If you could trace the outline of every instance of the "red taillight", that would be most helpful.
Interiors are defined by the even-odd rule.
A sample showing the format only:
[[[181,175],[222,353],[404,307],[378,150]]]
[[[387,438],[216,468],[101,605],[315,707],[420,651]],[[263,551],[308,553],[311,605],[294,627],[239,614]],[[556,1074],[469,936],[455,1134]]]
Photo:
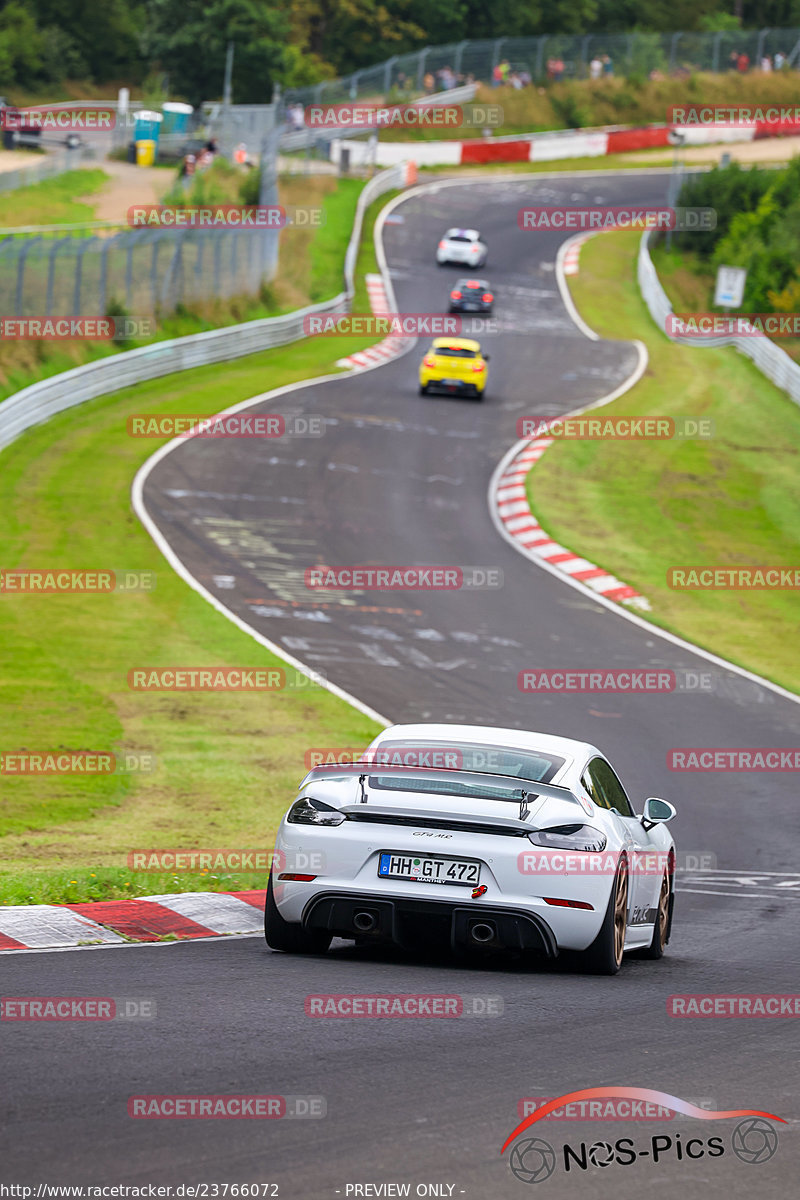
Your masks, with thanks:
[[[593,911],[593,906],[588,903],[575,900],[571,900],[559,898],[544,898],[545,902],[550,905],[562,907],[567,907]]]
[[[423,365],[428,368],[433,368],[435,365],[435,359],[431,356],[426,356],[423,360]]]
[[[458,300],[462,298],[462,293],[458,290],[453,290],[450,295],[452,300]]]
[[[278,881],[298,881],[309,882],[315,880],[317,876],[312,874],[281,873],[278,877]]]
[[[483,360],[472,364],[472,372],[481,372],[484,367]]]
[[[493,295],[488,292],[483,294],[482,298],[483,302],[488,303],[493,303]]]
[[[445,248],[446,244],[445,240],[443,240],[438,244],[438,248],[441,249]]]

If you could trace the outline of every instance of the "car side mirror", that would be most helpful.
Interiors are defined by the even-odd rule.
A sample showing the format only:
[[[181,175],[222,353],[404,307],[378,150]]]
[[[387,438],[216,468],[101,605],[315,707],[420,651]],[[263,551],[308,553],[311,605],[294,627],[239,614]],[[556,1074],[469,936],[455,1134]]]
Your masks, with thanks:
[[[643,813],[641,819],[645,826],[660,823],[665,823],[671,820],[677,815],[675,807],[670,803],[660,798],[650,797],[645,800]]]
[[[488,354],[484,354],[483,357],[486,362],[490,361],[490,357],[492,357]]]

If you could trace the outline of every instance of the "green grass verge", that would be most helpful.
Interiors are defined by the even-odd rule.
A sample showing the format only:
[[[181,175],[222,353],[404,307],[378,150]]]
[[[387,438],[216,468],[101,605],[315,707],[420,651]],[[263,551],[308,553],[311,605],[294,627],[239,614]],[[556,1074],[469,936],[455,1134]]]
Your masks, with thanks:
[[[713,438],[681,441],[574,441],[555,444],[531,473],[528,484],[531,504],[543,526],[560,542],[602,566],[646,596],[653,607],[649,620],[794,691],[800,691],[796,595],[788,591],[675,591],[666,586],[667,569],[683,565],[777,565],[794,568],[800,561],[800,492],[796,484],[800,450],[800,409],[733,348],[713,349],[674,345],[656,328],[640,295],[634,274],[639,234],[609,233],[591,240],[582,248],[580,273],[570,284],[577,307],[588,324],[605,338],[640,338],[647,346],[650,366],[632,391],[602,410],[604,414],[702,416],[715,422]]]
[[[136,413],[211,413],[264,390],[334,371],[336,359],[371,344],[368,338],[309,339],[233,362],[184,372],[90,402],[32,429],[0,455],[0,504],[7,517],[0,535],[0,562],[3,566],[120,567],[156,571],[154,591],[102,596],[0,596],[4,635],[0,650],[0,751],[71,750],[140,751],[154,755],[158,766],[150,773],[93,777],[4,777],[0,826],[0,903],[55,902],[196,889],[227,890],[265,885],[264,873],[150,874],[126,869],[129,852],[153,847],[269,849],[279,819],[301,775],[305,749],[320,745],[365,746],[377,730],[372,722],[321,688],[265,693],[136,693],[127,689],[126,674],[133,665],[218,665],[270,667],[281,663],[217,613],[171,572],[131,511],[129,493],[133,474],[161,443],[127,438],[126,416]],[[377,269],[371,239],[374,221],[387,196],[368,210],[358,263],[359,285],[354,308],[368,310],[363,272]]]
[[[0,194],[0,226],[14,227],[21,226],[77,223],[95,220],[94,206],[83,199],[101,191],[109,176],[100,168],[69,171],[49,179]]]

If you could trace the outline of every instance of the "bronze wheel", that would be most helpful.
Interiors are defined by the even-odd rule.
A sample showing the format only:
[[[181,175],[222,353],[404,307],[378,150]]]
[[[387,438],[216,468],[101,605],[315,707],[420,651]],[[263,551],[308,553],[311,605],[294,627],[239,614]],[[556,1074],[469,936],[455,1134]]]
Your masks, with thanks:
[[[582,954],[583,963],[588,970],[595,974],[614,975],[618,972],[622,963],[627,925],[628,887],[628,869],[627,860],[623,855],[620,859],[601,927],[594,941]]]
[[[627,865],[623,859],[620,865],[617,882],[614,905],[614,959],[618,968],[621,964],[623,955],[627,921],[628,881]]]
[[[673,898],[672,881],[672,875],[668,869],[663,876],[658,900],[652,938],[650,945],[644,952],[644,957],[658,959],[662,957],[669,938]]]

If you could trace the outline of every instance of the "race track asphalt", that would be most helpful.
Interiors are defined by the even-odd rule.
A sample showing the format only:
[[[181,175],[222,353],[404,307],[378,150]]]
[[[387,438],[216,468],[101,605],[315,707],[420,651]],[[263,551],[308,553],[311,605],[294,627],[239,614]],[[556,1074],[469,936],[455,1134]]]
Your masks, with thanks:
[[[515,218],[520,204],[657,203],[666,199],[666,174],[477,182],[408,198],[385,229],[385,247],[400,311],[440,313],[456,269],[436,269],[432,252],[445,226],[480,227],[491,250],[485,272],[496,292],[498,318],[511,311],[518,329],[484,338],[493,358],[485,402],[417,396],[418,348],[377,370],[301,389],[258,410],[324,415],[326,435],[289,443],[236,439],[187,442],[157,465],[145,485],[145,505],[188,570],[253,627],[392,720],[466,721],[544,730],[595,742],[616,765],[637,807],[646,795],[665,795],[679,807],[673,829],[679,849],[715,868],[681,872],[672,943],[662,962],[629,960],[614,979],[591,978],[572,965],[468,964],[336,945],[322,960],[272,954],[259,938],[0,957],[3,995],[99,995],[155,998],[158,1013],[152,1021],[78,1025],[3,1022],[2,1181],[79,1184],[277,1183],[283,1199],[381,1195],[352,1189],[361,1184],[441,1185],[428,1195],[523,1197],[530,1186],[512,1175],[499,1147],[517,1123],[519,1099],[612,1084],[649,1088],[722,1109],[757,1108],[786,1118],[774,1157],[757,1164],[741,1162],[730,1145],[736,1120],[541,1122],[530,1132],[554,1146],[556,1165],[544,1195],[628,1198],[656,1186],[712,1200],[758,1192],[765,1197],[789,1195],[798,1167],[796,1041],[790,1019],[675,1019],[666,1014],[670,994],[791,993],[798,983],[797,791],[789,774],[675,774],[666,767],[670,747],[788,747],[798,744],[799,706],[624,620],[531,564],[498,537],[485,498],[491,473],[513,440],[519,415],[562,413],[611,391],[634,369],[635,352],[627,342],[590,342],[574,326],[560,301],[553,270],[560,235],[520,233]],[[461,593],[342,593],[320,599],[303,585],[303,569],[319,563],[478,565],[502,570],[502,588]],[[325,1097],[325,1119],[262,1121],[131,1120],[126,1107],[130,1095],[259,1093]],[[323,993],[439,993],[500,997],[502,1016],[457,1020],[315,1020],[304,1015],[304,996]],[[516,681],[522,667],[657,667],[711,674],[711,689],[662,695],[522,695]],[[565,1171],[562,1146],[633,1137],[638,1160]],[[724,1155],[678,1158],[676,1129],[684,1139],[723,1136]],[[653,1162],[652,1135],[674,1139],[664,1158]]]

